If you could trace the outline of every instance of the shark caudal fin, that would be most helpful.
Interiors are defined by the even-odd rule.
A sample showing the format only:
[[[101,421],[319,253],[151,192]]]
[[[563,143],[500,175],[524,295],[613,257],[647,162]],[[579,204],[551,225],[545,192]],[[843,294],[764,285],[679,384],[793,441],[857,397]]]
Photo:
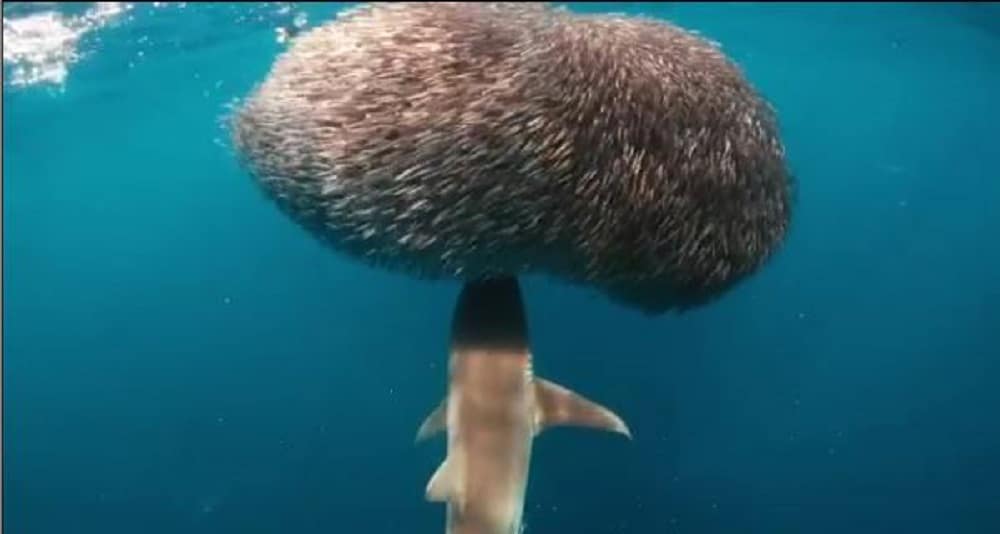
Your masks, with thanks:
[[[535,382],[536,412],[535,416],[536,434],[551,426],[570,426],[590,428],[623,434],[627,438],[632,439],[631,433],[624,421],[612,411],[558,384],[536,377]]]
[[[445,398],[426,418],[418,430],[415,440],[418,443],[446,430],[447,426],[447,398]]]

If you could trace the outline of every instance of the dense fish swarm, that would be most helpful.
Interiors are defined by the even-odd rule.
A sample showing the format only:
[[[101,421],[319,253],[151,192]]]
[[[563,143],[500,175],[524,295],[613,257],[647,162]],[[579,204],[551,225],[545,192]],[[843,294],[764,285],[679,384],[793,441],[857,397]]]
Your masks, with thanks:
[[[790,220],[790,180],[772,109],[714,44],[665,22],[606,15],[582,15],[540,4],[493,3],[383,3],[352,9],[329,23],[299,35],[233,117],[234,144],[264,189],[292,218],[342,252],[421,277],[470,279],[541,272],[597,287],[622,302],[652,313],[702,303],[757,269],[781,243]]]

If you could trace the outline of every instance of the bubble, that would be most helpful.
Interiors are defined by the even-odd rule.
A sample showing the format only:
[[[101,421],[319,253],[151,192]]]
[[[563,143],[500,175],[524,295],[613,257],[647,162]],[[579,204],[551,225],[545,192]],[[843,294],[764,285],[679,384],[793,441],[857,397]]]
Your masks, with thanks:
[[[293,20],[293,26],[298,29],[304,28],[308,22],[308,15],[304,12],[299,12]]]
[[[288,31],[283,27],[279,27],[275,29],[276,36],[276,40],[279,44],[283,44],[287,42],[289,37]]]

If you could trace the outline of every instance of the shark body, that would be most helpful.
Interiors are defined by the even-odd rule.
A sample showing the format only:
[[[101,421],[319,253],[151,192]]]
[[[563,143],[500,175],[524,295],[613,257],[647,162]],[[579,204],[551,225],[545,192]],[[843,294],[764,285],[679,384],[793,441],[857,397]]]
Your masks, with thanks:
[[[441,432],[447,432],[448,450],[446,458],[428,482],[425,493],[429,501],[447,503],[447,534],[519,534],[534,438],[545,428],[558,425],[586,427],[620,433],[632,439],[625,423],[613,412],[561,386],[534,376],[529,338],[519,283],[515,277],[495,280],[465,283],[455,308],[452,330],[448,393],[443,401],[424,421],[417,434],[418,442]]]

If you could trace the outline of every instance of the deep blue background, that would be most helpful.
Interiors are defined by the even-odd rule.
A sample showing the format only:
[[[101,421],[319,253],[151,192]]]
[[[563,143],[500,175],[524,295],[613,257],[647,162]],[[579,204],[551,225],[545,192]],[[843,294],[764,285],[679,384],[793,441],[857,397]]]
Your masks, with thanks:
[[[328,18],[338,6],[189,6],[185,8],[136,6],[124,20],[85,36],[64,90],[4,87],[4,532],[17,533],[442,533],[445,509],[423,501],[423,487],[444,453],[443,442],[413,446],[414,430],[444,392],[447,328],[458,287],[379,272],[333,254],[280,214],[237,167],[218,123],[228,102],[249,92],[280,51],[273,29],[305,10],[311,26]],[[757,276],[715,304],[681,316],[646,318],[586,290],[535,277],[524,280],[539,373],[616,409],[635,431],[632,444],[608,434],[561,428],[538,438],[526,507],[527,532],[967,533],[1000,532],[1000,237],[997,126],[1000,122],[1000,12],[995,5],[603,5],[577,9],[629,11],[665,17],[719,41],[777,108],[799,192],[792,232],[782,252]]]

